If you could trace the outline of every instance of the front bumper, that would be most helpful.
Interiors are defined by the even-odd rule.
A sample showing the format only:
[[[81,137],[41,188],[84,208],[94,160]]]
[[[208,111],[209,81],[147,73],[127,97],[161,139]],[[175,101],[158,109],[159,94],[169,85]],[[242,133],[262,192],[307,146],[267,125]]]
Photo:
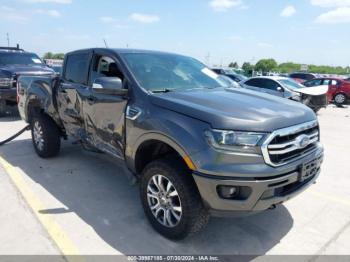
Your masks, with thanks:
[[[16,88],[0,88],[0,100],[3,100],[11,102],[16,102],[17,100],[17,92]]]
[[[299,162],[296,165],[294,171],[275,176],[259,177],[228,177],[208,175],[196,172],[193,175],[198,188],[204,203],[210,211],[212,215],[219,216],[230,216],[237,213],[249,213],[262,211],[271,208],[288,200],[299,194],[315,182],[320,173],[320,167],[323,160],[323,151],[318,151],[317,155],[315,154],[304,159],[303,163]],[[246,189],[245,198],[231,199],[225,199],[219,196],[218,190],[218,186],[233,186]],[[315,161],[319,167],[315,173],[311,176],[303,179],[301,176],[303,164],[307,163],[311,160]]]

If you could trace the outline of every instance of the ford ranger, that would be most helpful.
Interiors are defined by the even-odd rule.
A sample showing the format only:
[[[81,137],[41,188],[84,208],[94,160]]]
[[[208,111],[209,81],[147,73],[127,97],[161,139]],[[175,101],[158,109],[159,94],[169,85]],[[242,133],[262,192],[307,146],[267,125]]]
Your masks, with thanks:
[[[87,147],[104,152],[123,161],[139,182],[140,196],[145,214],[154,228],[167,238],[180,239],[203,228],[206,224],[210,215],[227,216],[238,213],[253,213],[273,208],[297,195],[314,183],[319,175],[323,155],[317,118],[313,111],[300,103],[241,88],[228,88],[218,75],[197,60],[185,56],[161,52],[125,49],[99,49],[95,48],[68,53],[65,58],[62,75],[58,77],[21,76],[18,83],[20,116],[31,125],[32,138],[35,151],[42,158],[54,157],[59,153],[61,138],[73,137]]]

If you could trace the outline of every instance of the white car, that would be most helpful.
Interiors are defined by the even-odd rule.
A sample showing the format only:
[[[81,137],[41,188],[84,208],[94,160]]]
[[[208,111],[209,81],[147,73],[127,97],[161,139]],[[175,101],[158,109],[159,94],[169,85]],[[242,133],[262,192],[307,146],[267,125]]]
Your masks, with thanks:
[[[264,77],[254,77],[247,80],[243,83],[243,87],[253,90],[285,98],[294,100],[303,103],[311,108],[316,112],[322,108],[327,106],[328,102],[327,95],[328,90],[328,86],[324,86],[306,87],[290,78],[283,77],[277,76],[268,76]]]

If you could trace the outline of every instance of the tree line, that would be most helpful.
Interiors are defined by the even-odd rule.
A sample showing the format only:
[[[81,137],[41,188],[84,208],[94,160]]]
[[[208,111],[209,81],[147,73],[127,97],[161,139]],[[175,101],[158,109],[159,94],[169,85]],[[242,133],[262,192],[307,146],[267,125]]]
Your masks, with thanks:
[[[278,64],[275,59],[269,58],[271,59],[261,59],[254,65],[248,62],[244,62],[241,68],[247,75],[251,74],[253,70],[264,73],[273,72],[286,73],[290,73],[295,72],[301,70],[302,64],[295,63],[289,62]],[[350,73],[350,66],[346,67],[336,66],[338,67],[319,65],[308,65],[308,72],[324,74],[330,74],[345,75]],[[235,68],[239,69],[239,64],[236,62],[229,63],[229,67]]]
[[[43,59],[52,59],[63,60],[65,55],[64,53],[56,53],[48,52],[44,54]]]

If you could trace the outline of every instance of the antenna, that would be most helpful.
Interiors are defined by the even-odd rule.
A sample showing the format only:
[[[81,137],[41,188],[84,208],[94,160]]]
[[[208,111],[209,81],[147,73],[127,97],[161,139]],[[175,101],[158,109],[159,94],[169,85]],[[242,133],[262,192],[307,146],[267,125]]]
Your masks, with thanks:
[[[107,43],[105,39],[103,39],[104,43],[106,48],[108,48],[108,47]]]
[[[210,63],[210,53],[209,51],[206,57],[205,56],[206,64],[208,67]]]
[[[10,42],[9,33],[5,34],[7,35],[7,39],[8,47],[10,47]]]

